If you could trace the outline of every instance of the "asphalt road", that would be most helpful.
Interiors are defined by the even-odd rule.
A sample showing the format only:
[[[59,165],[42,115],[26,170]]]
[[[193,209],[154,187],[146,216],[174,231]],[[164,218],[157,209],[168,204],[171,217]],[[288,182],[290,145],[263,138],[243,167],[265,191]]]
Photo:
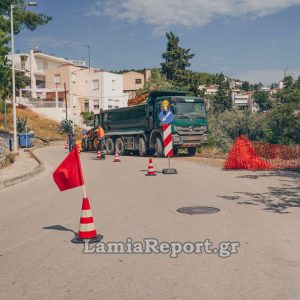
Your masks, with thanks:
[[[240,242],[239,251],[224,259],[216,254],[181,254],[176,258],[171,258],[169,254],[82,254],[83,246],[70,242],[78,228],[82,197],[81,187],[60,193],[52,179],[52,173],[66,154],[61,145],[37,150],[39,155],[45,161],[46,169],[42,174],[16,186],[0,191],[0,299],[113,299],[300,299],[300,233],[300,173],[286,172],[268,172],[224,171],[219,168],[181,159],[172,159],[172,166],[177,168],[179,175],[145,176],[149,159],[136,157],[121,157],[122,163],[112,163],[112,156],[103,161],[96,161],[94,153],[81,153],[83,170],[93,215],[98,233],[104,235],[103,242],[134,240],[141,241],[145,238],[155,238],[161,242],[199,242],[208,239],[216,246],[223,241]],[[177,208],[196,205],[215,207],[221,210],[215,214],[187,215],[176,212]],[[154,169],[160,170],[167,165],[166,159],[154,159]]]

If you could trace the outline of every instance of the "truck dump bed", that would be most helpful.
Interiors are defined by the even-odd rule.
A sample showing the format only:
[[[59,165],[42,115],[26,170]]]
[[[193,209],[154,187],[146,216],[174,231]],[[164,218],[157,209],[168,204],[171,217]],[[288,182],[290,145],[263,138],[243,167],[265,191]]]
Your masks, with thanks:
[[[147,104],[143,104],[129,107],[122,108],[103,111],[101,115],[102,122],[105,132],[114,131],[139,130],[147,130]]]

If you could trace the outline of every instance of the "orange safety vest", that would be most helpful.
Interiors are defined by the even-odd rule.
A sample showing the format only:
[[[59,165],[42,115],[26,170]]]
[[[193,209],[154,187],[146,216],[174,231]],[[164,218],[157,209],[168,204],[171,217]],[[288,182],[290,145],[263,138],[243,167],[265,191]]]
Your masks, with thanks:
[[[105,133],[103,129],[104,128],[98,128],[97,130],[98,138],[100,138],[104,137]]]

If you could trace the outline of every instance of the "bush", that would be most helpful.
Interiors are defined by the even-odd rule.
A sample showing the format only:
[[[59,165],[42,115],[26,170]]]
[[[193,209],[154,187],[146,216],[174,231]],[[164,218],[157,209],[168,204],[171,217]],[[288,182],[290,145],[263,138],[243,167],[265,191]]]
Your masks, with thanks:
[[[300,144],[300,112],[297,113],[293,105],[285,104],[287,105],[280,105],[275,108],[269,112],[266,116],[265,124],[264,129],[265,136],[267,141],[274,144]]]
[[[18,117],[17,122],[17,129],[18,133],[21,133],[26,131],[27,119],[28,118]],[[29,131],[29,128],[27,128],[27,131]]]
[[[250,113],[249,111],[224,111],[226,112],[215,114],[210,114],[208,118],[209,130],[209,146],[221,148],[224,151],[228,151],[231,146],[233,142],[238,136],[242,135],[246,135],[252,140],[261,140],[264,136],[263,128],[264,120],[264,116],[261,114]]]
[[[65,120],[62,120],[58,127],[58,132],[61,134],[65,134],[63,133],[69,134],[73,132],[73,126],[72,128],[73,123],[72,120],[68,120],[64,119]]]

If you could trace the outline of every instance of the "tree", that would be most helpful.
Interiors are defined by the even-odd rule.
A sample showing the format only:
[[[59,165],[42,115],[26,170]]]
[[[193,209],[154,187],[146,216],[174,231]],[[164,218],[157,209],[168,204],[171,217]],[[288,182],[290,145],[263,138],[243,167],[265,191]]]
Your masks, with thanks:
[[[217,113],[226,111],[232,109],[232,102],[231,91],[229,87],[229,83],[226,79],[222,72],[221,74],[217,75],[217,79],[218,89],[217,94],[213,97],[212,102],[212,109],[213,113]]]
[[[266,92],[260,91],[256,91],[258,92],[254,92],[253,96],[254,102],[258,105],[260,113],[261,112],[262,112],[270,110],[272,107],[272,102],[268,93]]]
[[[186,49],[179,47],[179,37],[175,35],[171,32],[166,33],[167,41],[167,45],[166,52],[162,53],[162,57],[165,61],[161,65],[162,68],[161,71],[166,77],[166,79],[172,82],[176,86],[182,86],[182,81],[185,77],[185,72],[186,68],[190,66],[190,61],[194,56],[194,54],[190,54],[190,49]]]
[[[267,141],[277,144],[300,144],[300,114],[295,111],[293,105],[289,104],[283,104],[285,105],[280,105],[276,107],[268,113],[265,127],[264,131]]]
[[[31,11],[25,10],[25,0],[2,0],[0,3],[0,80],[0,98],[4,98],[10,95],[12,86],[11,81],[11,71],[7,63],[7,56],[10,50],[8,43],[10,39],[10,4],[19,5],[14,8],[14,34],[18,34],[24,27],[32,31],[36,29],[39,25],[43,25],[48,23],[52,19],[44,14],[37,14]],[[21,79],[17,74],[16,79],[16,87],[22,87]]]
[[[92,123],[90,122],[94,120],[94,112],[90,111],[92,112],[81,112],[81,114],[80,114],[82,117],[85,124],[87,124]]]
[[[242,90],[247,91],[251,90],[250,89],[250,85],[248,81],[244,81],[242,84]]]
[[[146,82],[145,83],[143,91],[150,91],[162,89],[171,89],[173,86],[166,78],[161,72],[158,68],[153,68],[151,71],[151,75],[148,81]]]

